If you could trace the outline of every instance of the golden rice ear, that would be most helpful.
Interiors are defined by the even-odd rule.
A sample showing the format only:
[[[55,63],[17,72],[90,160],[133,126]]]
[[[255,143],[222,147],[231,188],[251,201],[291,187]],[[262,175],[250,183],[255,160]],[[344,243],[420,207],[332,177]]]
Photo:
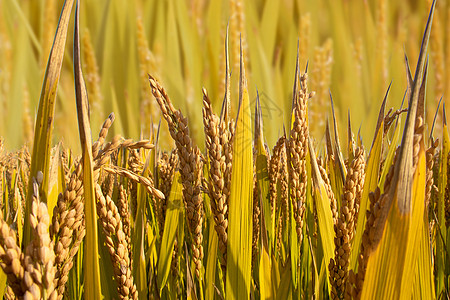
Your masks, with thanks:
[[[130,253],[128,252],[129,246],[124,230],[122,219],[118,209],[116,205],[108,195],[105,197],[102,192],[100,185],[97,184],[95,190],[97,200],[97,208],[99,220],[106,238],[106,247],[108,248],[114,273],[114,279],[122,284],[117,285],[117,291],[119,296],[124,299],[138,299],[138,295],[131,270],[131,263],[129,257]]]

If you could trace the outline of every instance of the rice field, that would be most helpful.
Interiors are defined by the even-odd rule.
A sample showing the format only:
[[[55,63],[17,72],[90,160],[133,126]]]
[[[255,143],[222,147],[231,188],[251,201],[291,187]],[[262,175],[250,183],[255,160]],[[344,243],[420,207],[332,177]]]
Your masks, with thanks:
[[[447,126],[445,103],[450,90],[450,36],[450,5],[445,1],[369,1],[239,0],[217,1],[192,0],[80,1],[40,1],[2,0],[0,8],[0,298],[13,299],[450,299],[450,201],[449,166],[450,140]]]

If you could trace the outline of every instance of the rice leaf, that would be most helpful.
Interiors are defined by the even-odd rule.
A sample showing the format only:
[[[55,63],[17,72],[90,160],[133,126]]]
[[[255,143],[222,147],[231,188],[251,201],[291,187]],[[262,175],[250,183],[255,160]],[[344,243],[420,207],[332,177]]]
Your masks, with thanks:
[[[361,242],[366,222],[366,210],[370,207],[369,198],[369,193],[375,190],[378,184],[379,166],[380,166],[384,132],[384,114],[387,96],[385,98],[381,106],[378,118],[378,122],[368,159],[367,165],[365,170],[366,174],[361,198],[359,211],[363,213],[358,213],[358,218],[356,226],[356,232],[354,238],[353,245],[351,250],[350,267],[349,269],[356,270],[356,266],[359,252],[360,252]]]
[[[397,203],[398,195],[393,199],[392,204],[382,238],[376,250],[370,255],[367,267],[362,293],[362,299],[410,299],[412,294],[413,281],[415,274],[417,261],[421,259],[418,250],[423,223],[424,212],[425,208],[424,203],[426,181],[425,164],[425,154],[422,147],[421,151],[412,189],[413,200],[411,199],[412,205],[410,214],[403,214]]]
[[[433,0],[423,38],[409,102],[409,108],[401,145],[396,162],[394,166],[394,171],[389,188],[382,197],[383,204],[372,229],[375,233],[371,240],[372,247],[376,250],[369,256],[362,294],[362,299],[377,298],[383,299],[392,298],[406,299],[411,297],[413,291],[412,284],[415,274],[417,260],[426,259],[419,256],[420,237],[426,208],[425,203],[426,167],[423,134],[418,145],[414,145],[415,126],[417,114],[421,115],[420,106],[421,99],[420,92],[421,83],[425,78],[424,74],[425,64],[425,52],[427,48],[435,4]],[[419,147],[417,167],[413,168],[413,146]],[[377,235],[381,235],[379,241]]]
[[[272,288],[272,285],[274,281],[272,277],[272,261],[269,255],[267,247],[261,247],[261,251],[259,269],[259,281],[260,295],[260,299],[274,299],[274,292]]]
[[[339,179],[342,180],[342,186],[345,181],[345,180],[347,173],[343,157],[341,150],[339,137],[337,121],[334,108],[334,102],[330,92],[330,99],[332,111],[334,129],[335,137],[334,146],[335,144],[334,153],[336,161],[336,167],[338,170],[340,175]]]
[[[147,293],[148,285],[146,281],[147,275],[146,264],[145,241],[145,230],[146,218],[144,210],[145,210],[145,203],[147,200],[147,195],[146,191],[144,187],[138,184],[136,217],[134,226],[133,237],[133,275],[139,295],[139,298],[146,297]],[[146,241],[149,243],[155,242],[149,239]]]
[[[0,298],[2,299],[5,293],[6,289],[7,277],[3,270],[0,270]]]
[[[314,193],[315,197],[314,198],[316,206],[319,229],[323,251],[323,260],[322,265],[327,266],[330,261],[334,256],[335,245],[334,242],[334,224],[330,204],[323,181],[318,168],[317,161],[311,139],[309,139],[309,150],[311,163],[313,183]],[[329,270],[326,266],[327,281],[329,287]]]
[[[398,199],[400,210],[409,211],[411,203],[409,199],[411,198],[412,170],[412,155],[408,155],[413,143],[413,135],[415,118],[419,107],[420,110],[420,93],[421,85],[420,83],[424,75],[425,63],[425,52],[426,52],[430,35],[435,4],[435,0],[434,0],[430,10],[429,16],[423,37],[411,93],[408,106],[408,113],[402,139],[402,147],[399,156],[399,162],[395,169],[394,178],[395,183],[400,173],[405,180],[400,180],[399,182],[400,186],[397,187]]]
[[[75,16],[74,39],[74,65],[77,112],[81,146],[82,146],[83,176],[84,197],[85,205],[86,239],[85,244],[86,248],[84,269],[85,283],[85,297],[88,299],[102,299],[100,275],[98,244],[97,217],[94,189],[93,160],[92,153],[92,140],[89,119],[89,106],[85,84],[82,74],[80,56],[79,19],[79,7],[81,1],[77,1]]]
[[[140,263],[138,276],[143,276],[140,277],[141,291],[142,294],[148,294],[152,290],[153,282],[148,286],[148,283],[144,285],[143,281],[147,279],[147,275],[150,278],[154,278],[156,270],[156,265],[158,254],[156,247],[157,237],[155,232],[155,228],[152,228],[148,222],[145,230],[143,230],[146,238],[143,239],[143,242],[146,242],[147,246],[146,248],[143,247],[141,251],[145,253],[140,255]],[[142,273],[144,269],[146,273]]]
[[[60,147],[61,143],[52,150],[53,154],[50,161],[50,165],[49,188],[48,192],[47,205],[49,216],[49,218],[52,218],[54,208],[57,202],[58,194],[64,191],[61,180],[64,181],[64,177],[60,176],[62,170],[59,157]]]
[[[352,161],[354,157],[354,153],[355,149],[354,150],[355,143],[351,126],[350,111],[348,111],[348,121],[347,138],[348,136],[347,143],[348,161]]]
[[[423,224],[419,239],[420,246],[419,244],[418,254],[419,260],[418,258],[414,279],[412,297],[416,299],[436,299],[434,280],[433,273],[431,249],[432,247],[430,239],[428,217],[427,211],[425,211],[423,220]]]
[[[244,68],[242,48],[241,46],[241,62],[239,96],[239,108],[233,145],[233,167],[232,172],[229,205],[228,241],[227,254],[226,293],[226,299],[247,299],[250,294],[251,270],[252,238],[252,223],[253,167],[251,111]]]
[[[288,263],[284,266],[280,265],[281,267],[280,281],[279,285],[275,291],[276,293],[276,299],[284,300],[285,299],[292,299],[292,282],[290,277],[291,275],[290,268],[290,264]]]
[[[381,173],[378,185],[380,187],[380,191],[384,193],[384,184],[386,177],[393,162],[395,154],[396,148],[397,150],[396,144],[397,146],[400,142],[401,134],[401,126],[397,126],[395,129],[394,134],[390,143],[392,146],[389,148],[388,153],[386,157],[384,162],[384,166],[381,172]],[[401,116],[399,116],[398,123],[401,124]]]
[[[268,154],[264,145],[263,125],[263,121],[261,105],[259,99],[259,95],[258,93],[255,105],[255,133],[254,144],[256,159],[255,157],[256,171],[256,178],[259,191],[259,198],[252,201],[258,201],[258,202],[263,212],[265,227],[268,231],[268,243],[269,247],[268,252],[270,254],[276,242],[274,237],[275,233],[275,227],[274,216],[272,212],[268,197],[269,189],[268,159]]]
[[[159,288],[159,294],[161,295],[163,290],[166,285],[170,270],[173,255],[173,251],[178,225],[179,211],[183,209],[182,194],[181,189],[182,187],[179,181],[180,176],[179,172],[176,172],[173,178],[171,190],[169,198],[167,201],[167,207],[164,226],[164,229],[161,241],[161,245],[158,258],[157,273],[157,285]]]
[[[218,264],[218,258],[217,254],[218,248],[218,237],[216,231],[213,229],[215,224],[212,216],[208,217],[209,226],[210,226],[208,242],[208,252],[206,265],[205,282],[206,289],[205,292],[205,299],[214,299],[215,290],[215,286],[216,272]]]
[[[56,95],[61,69],[70,17],[74,0],[66,0],[62,9],[53,45],[48,61],[41,92],[37,116],[35,126],[33,148],[31,162],[31,177],[35,177],[40,170],[44,175],[40,190],[40,197],[45,203],[47,200],[49,179],[50,157],[51,146],[55,111]],[[30,180],[28,187],[27,200],[25,208],[25,215],[29,217],[32,202],[31,199],[33,192],[32,180]],[[25,218],[23,244],[27,246],[31,239],[31,229],[29,223],[29,218]]]

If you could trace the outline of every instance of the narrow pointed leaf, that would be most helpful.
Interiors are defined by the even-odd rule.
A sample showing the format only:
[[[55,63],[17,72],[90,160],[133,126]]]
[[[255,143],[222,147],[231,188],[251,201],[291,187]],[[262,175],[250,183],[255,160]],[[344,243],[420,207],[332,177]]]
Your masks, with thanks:
[[[323,252],[323,260],[322,264],[325,264],[326,268],[327,280],[328,282],[329,274],[328,264],[334,256],[335,245],[334,242],[334,225],[329,198],[328,198],[324,183],[321,177],[312,143],[311,139],[309,139],[309,149],[311,164],[315,201],[317,212],[318,224]]]
[[[205,284],[206,288],[205,293],[205,299],[214,299],[215,289],[215,284],[216,272],[218,265],[217,253],[218,251],[218,237],[216,231],[212,229],[214,228],[214,223],[215,225],[212,215],[208,220],[210,228],[209,232],[208,245],[208,253],[206,265]]]
[[[64,53],[69,22],[74,0],[66,0],[63,6],[51,52],[48,61],[41,92],[38,111],[35,124],[33,148],[32,154],[31,175],[34,178],[40,170],[44,175],[40,190],[40,197],[45,203],[47,200],[49,175],[50,161],[50,153],[53,129],[55,111],[56,95]],[[23,244],[27,246],[31,238],[31,232],[29,224],[29,217],[25,218]],[[30,214],[32,189],[31,179],[29,182],[25,212],[26,217]]]
[[[268,231],[268,241],[270,249],[273,247],[275,241],[274,237],[275,225],[274,219],[268,197],[269,191],[268,157],[268,154],[264,145],[263,127],[263,123],[261,107],[259,100],[259,94],[257,94],[257,98],[255,106],[255,148],[256,178],[259,191],[259,198],[252,201],[258,201],[258,202],[263,212],[265,222],[265,226]]]
[[[330,92],[330,97],[331,105],[332,109],[333,121],[335,136],[335,150],[334,152],[337,166],[339,171],[342,178],[342,182],[345,182],[345,180],[347,173],[343,157],[341,150],[339,138],[337,121],[334,108],[334,102]]]
[[[259,279],[260,295],[261,299],[274,299],[274,295],[272,287],[273,280],[271,271],[272,267],[272,261],[269,255],[267,247],[261,247],[261,251],[259,271]]]
[[[357,260],[361,245],[362,236],[364,231],[366,220],[366,211],[369,207],[369,193],[374,191],[376,189],[378,182],[379,168],[381,160],[382,147],[383,143],[384,125],[384,115],[386,100],[386,96],[380,108],[378,120],[377,129],[376,129],[368,159],[367,165],[365,170],[366,174],[361,198],[359,212],[356,227],[356,231],[351,252],[350,265],[350,269],[356,270]]]
[[[402,214],[402,210],[397,205],[397,193],[393,200],[386,223],[390,224],[385,226],[382,238],[376,250],[370,255],[367,267],[362,293],[362,299],[410,299],[412,294],[413,279],[415,275],[416,265],[419,258],[418,252],[420,232],[422,230],[425,205],[425,187],[426,183],[425,162],[425,154],[422,147],[417,168],[418,170],[415,174],[414,183],[412,187],[413,203],[409,214]]]
[[[436,299],[435,291],[433,269],[432,262],[431,247],[428,218],[428,214],[425,212],[423,220],[423,224],[422,229],[420,234],[420,238],[418,252],[418,257],[417,266],[415,272],[413,287],[412,297],[419,299]]]
[[[423,135],[418,144],[414,145],[415,126],[420,98],[420,88],[424,70],[425,52],[427,48],[430,33],[435,1],[433,1],[423,39],[409,102],[409,108],[402,140],[389,188],[382,197],[383,203],[376,219],[372,229],[376,234],[371,237],[371,244],[375,251],[369,256],[362,294],[362,299],[376,298],[381,299],[410,299],[413,292],[412,284],[415,274],[417,262],[425,258],[419,256],[420,239],[426,207],[425,202],[426,171],[425,154]],[[413,147],[419,146],[417,165],[413,169]],[[381,234],[378,241],[377,234]]]
[[[164,229],[162,237],[160,250],[158,258],[157,273],[157,284],[158,285],[160,297],[163,289],[166,285],[170,270],[173,254],[173,250],[177,233],[179,213],[179,211],[183,209],[182,194],[182,187],[179,181],[180,173],[176,172],[173,178],[169,199],[167,201],[167,206],[165,218]]]
[[[92,153],[92,140],[89,119],[89,106],[85,84],[82,74],[80,56],[79,19],[79,11],[80,1],[77,2],[75,17],[74,40],[74,65],[77,112],[81,146],[82,146],[83,176],[84,198],[85,205],[86,239],[85,244],[86,248],[84,265],[85,287],[85,297],[88,299],[102,299],[100,275],[98,244],[97,217],[94,189],[93,160]]]
[[[251,271],[252,233],[252,218],[253,174],[253,164],[251,118],[251,110],[244,70],[242,52],[241,53],[241,69],[239,95],[239,108],[233,145],[233,167],[232,172],[229,205],[228,241],[227,252],[226,295],[226,299],[247,299],[250,295]]]

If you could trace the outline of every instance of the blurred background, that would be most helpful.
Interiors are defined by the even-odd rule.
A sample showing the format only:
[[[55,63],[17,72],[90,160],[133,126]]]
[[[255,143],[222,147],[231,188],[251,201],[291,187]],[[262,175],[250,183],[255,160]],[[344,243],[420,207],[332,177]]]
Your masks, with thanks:
[[[360,131],[364,144],[371,145],[380,106],[390,82],[392,81],[387,107],[399,108],[406,88],[406,76],[404,58],[405,52],[414,71],[422,35],[431,1],[343,0],[255,0],[251,1],[235,0],[98,0],[82,2],[81,12],[83,69],[89,95],[93,136],[97,135],[101,125],[111,111],[117,114],[113,132],[131,138],[148,137],[160,120],[159,110],[150,90],[146,73],[156,76],[166,89],[174,105],[188,117],[191,131],[200,148],[204,149],[204,136],[202,126],[202,86],[207,89],[215,111],[219,114],[225,90],[225,45],[227,24],[229,28],[229,54],[232,77],[232,113],[236,115],[238,106],[239,40],[241,35],[251,100],[255,102],[257,90],[262,102],[265,135],[268,145],[272,147],[288,122],[291,108],[297,45],[299,45],[300,66],[303,71],[308,63],[309,89],[317,93],[309,102],[309,120],[312,134],[317,143],[323,143],[325,123],[331,115],[330,92],[333,96],[342,143],[346,141],[347,115],[350,111],[353,131]],[[31,146],[35,119],[43,77],[63,1],[53,0],[0,0],[0,133],[7,148],[13,151],[25,143]],[[427,117],[430,125],[440,97],[450,94],[450,1],[440,0],[437,5],[429,50],[427,101]],[[79,153],[72,60],[72,28],[69,33],[57,97],[54,143],[62,139],[65,145]],[[163,149],[172,147],[168,138],[163,140]],[[162,121],[162,135],[168,135]],[[438,121],[436,130],[440,130],[442,121]]]

